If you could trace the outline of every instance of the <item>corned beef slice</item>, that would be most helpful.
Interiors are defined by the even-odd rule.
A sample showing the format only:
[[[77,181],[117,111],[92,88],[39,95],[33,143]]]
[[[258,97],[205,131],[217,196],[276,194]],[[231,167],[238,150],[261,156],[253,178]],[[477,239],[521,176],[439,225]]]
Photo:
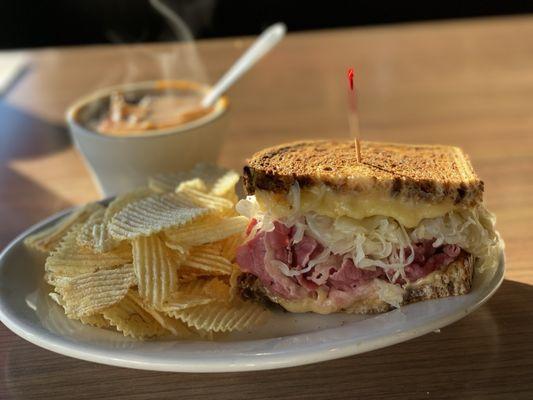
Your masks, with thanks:
[[[258,277],[266,288],[271,292],[284,298],[290,299],[304,297],[315,291],[320,287],[332,292],[349,292],[366,283],[376,278],[388,280],[387,275],[383,269],[378,267],[361,269],[354,265],[353,260],[345,255],[338,255],[330,254],[326,261],[321,262],[309,271],[291,276],[285,275],[277,265],[272,265],[271,260],[277,260],[283,262],[290,270],[295,272],[304,269],[310,261],[317,257],[324,250],[321,244],[307,234],[297,243],[293,243],[294,229],[289,228],[277,220],[271,232],[260,232],[240,247],[237,252],[237,261],[242,271],[253,274]],[[414,258],[413,262],[405,267],[405,276],[408,281],[412,282],[424,277],[436,270],[452,263],[462,250],[456,245],[444,245],[434,248],[432,239],[413,244]],[[399,284],[406,282],[399,276],[394,283]],[[409,256],[411,249],[405,249]]]

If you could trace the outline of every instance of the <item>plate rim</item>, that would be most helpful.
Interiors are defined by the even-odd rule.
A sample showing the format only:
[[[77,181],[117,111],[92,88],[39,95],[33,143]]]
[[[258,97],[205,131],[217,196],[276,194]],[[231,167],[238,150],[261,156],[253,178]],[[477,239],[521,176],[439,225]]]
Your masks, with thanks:
[[[35,345],[58,354],[86,361],[107,365],[135,369],[168,372],[215,373],[266,370],[306,365],[351,356],[386,347],[419,337],[456,322],[477,309],[492,297],[504,280],[505,264],[505,255],[502,248],[500,259],[496,270],[485,286],[480,289],[479,299],[459,312],[455,311],[413,328],[382,337],[378,336],[362,344],[355,341],[344,340],[343,346],[338,348],[322,348],[311,351],[302,350],[291,352],[281,352],[262,355],[262,359],[258,363],[259,355],[255,355],[256,361],[242,357],[236,357],[231,360],[223,359],[212,360],[208,363],[191,360],[176,359],[158,360],[143,359],[143,355],[110,354],[110,350],[99,348],[97,344],[79,343],[75,345],[63,336],[46,330],[43,326],[37,328],[20,319],[6,307],[4,299],[0,291],[0,320],[7,328],[20,337]],[[59,212],[29,227],[11,241],[0,253],[0,269],[8,267],[2,260],[29,235],[52,223],[77,208],[75,206]],[[258,342],[276,339],[256,339],[248,342]],[[304,333],[284,336],[284,338],[305,335]],[[98,202],[107,202],[110,198],[106,198]]]

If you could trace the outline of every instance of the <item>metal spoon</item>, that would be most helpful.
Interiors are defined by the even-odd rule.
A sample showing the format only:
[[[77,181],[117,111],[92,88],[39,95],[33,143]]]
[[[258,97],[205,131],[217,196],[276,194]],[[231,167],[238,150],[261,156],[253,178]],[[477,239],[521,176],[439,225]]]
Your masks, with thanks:
[[[282,23],[276,23],[265,30],[239,59],[233,65],[211,89],[203,98],[201,103],[204,108],[212,106],[225,91],[257,62],[275,46],[276,46],[285,35],[286,31],[286,26]]]

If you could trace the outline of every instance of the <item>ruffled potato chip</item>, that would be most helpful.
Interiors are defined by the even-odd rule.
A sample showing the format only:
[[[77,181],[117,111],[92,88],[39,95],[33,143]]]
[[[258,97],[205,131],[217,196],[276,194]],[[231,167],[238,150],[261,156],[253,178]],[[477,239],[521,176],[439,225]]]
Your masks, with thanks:
[[[171,296],[162,306],[162,310],[174,317],[174,312],[193,307],[208,304],[217,301],[223,302],[229,300],[229,286],[222,281],[216,278],[212,279],[197,279],[188,283],[180,285],[178,291]]]
[[[103,317],[114,327],[125,335],[138,339],[144,339],[161,336],[169,334],[168,330],[162,327],[160,323],[154,319],[152,315],[141,306],[137,300],[135,292],[131,291],[117,304],[105,309],[102,313]]]
[[[120,242],[109,235],[105,219],[105,209],[100,209],[91,215],[91,217],[83,224],[79,233],[77,239],[79,245],[90,249],[97,253],[102,253],[107,252],[119,246]]]
[[[240,271],[234,263],[237,248],[242,242],[249,219],[237,215],[233,205],[236,201],[235,186],[240,177],[235,172],[205,165],[195,167],[194,171],[150,179],[150,188],[144,188],[119,196],[106,207],[99,205],[88,205],[84,211],[74,215],[29,242],[35,248],[55,248],[46,261],[44,279],[56,290],[49,295],[62,307],[67,317],[92,326],[115,329],[124,335],[139,339],[152,338],[171,334],[181,339],[196,337],[211,340],[217,335],[247,329],[264,321],[269,312],[261,306],[238,299],[237,284]]]
[[[107,328],[111,327],[108,321],[104,318],[102,314],[95,314],[87,316],[77,317],[71,314],[65,314],[69,319],[78,320],[84,324],[100,328]],[[56,292],[52,292],[48,295],[54,302],[63,308],[63,311],[65,311],[65,307],[60,295]],[[60,332],[63,329],[59,329]]]
[[[186,308],[195,307],[200,305],[204,305],[216,301],[203,294],[195,294],[179,293],[172,297],[162,306],[161,310],[165,312],[170,316],[174,316],[173,312],[182,310]]]
[[[94,212],[103,208],[104,207],[97,203],[90,203],[75,210],[71,213],[63,218],[55,224],[30,236],[27,237],[24,242],[26,246],[44,252],[49,252],[55,249],[69,230],[76,225],[85,222]]]
[[[228,302],[230,298],[230,286],[222,280],[218,278],[213,278],[208,281],[203,288],[204,293],[216,301],[221,302]]]
[[[138,237],[145,236],[149,236],[171,227],[178,227],[187,223],[209,212],[207,208],[199,206],[180,193],[167,193],[160,195],[153,195],[129,204],[116,214],[112,218],[108,228],[111,236],[119,240],[132,240]]]
[[[61,296],[63,306],[67,315],[78,318],[91,316],[117,303],[123,299],[127,293],[129,288],[136,284],[136,278],[132,264],[128,264],[121,267],[112,269],[102,269],[95,272],[82,274],[71,278],[65,277],[55,279],[55,289]]]
[[[194,333],[183,321],[172,318],[160,312],[146,304],[135,292],[131,292],[130,295],[131,300],[148,312],[160,325],[174,335],[180,338],[190,338],[194,336]]]
[[[87,220],[82,224],[79,232],[77,237],[77,241],[79,245],[93,249],[94,247],[93,227],[102,223],[104,216],[105,212],[105,208],[102,207],[91,214]]]
[[[230,275],[233,268],[231,262],[225,258],[221,256],[218,250],[209,245],[199,246],[191,249],[189,254],[182,263],[182,267],[188,268],[194,270],[200,271],[206,275]]]
[[[230,304],[215,302],[206,305],[189,308],[174,312],[175,317],[180,319],[190,326],[200,330],[216,332],[221,332],[242,331],[263,323],[269,315],[269,311],[257,304],[249,302],[238,301]]]
[[[233,262],[236,257],[237,248],[243,243],[244,239],[243,231],[234,235],[228,237],[219,242],[221,246],[221,255],[225,258]]]
[[[160,193],[174,191],[180,183],[189,180],[199,178],[204,182],[209,191],[214,184],[214,183],[227,172],[227,169],[217,166],[209,164],[199,163],[192,170],[184,172],[180,172],[172,174],[161,174],[149,179],[149,188]]]
[[[104,219],[105,223],[109,223],[113,217],[123,209],[130,204],[154,194],[154,192],[148,188],[139,188],[132,191],[118,196],[112,201],[110,202],[105,211]]]
[[[96,314],[84,317],[80,317],[78,320],[84,324],[99,328],[110,328],[111,326],[109,322],[104,318],[102,314]]]
[[[94,243],[93,249],[98,253],[104,253],[112,250],[118,247],[121,243],[110,235],[107,229],[106,222],[94,225],[92,231]]]
[[[235,190],[235,186],[238,182],[240,178],[236,172],[231,170],[227,172],[216,181],[211,190],[210,194],[226,198],[232,202],[236,203],[238,199]]]
[[[216,242],[237,234],[242,234],[245,230],[248,224],[248,219],[242,216],[238,216],[226,218],[217,218],[208,216],[194,222],[175,229],[170,229],[165,231],[165,240],[169,246],[194,246]]]
[[[239,265],[233,264],[233,269],[229,279],[229,300],[230,302],[239,297],[239,293],[238,295],[239,290],[238,279],[242,272],[238,266]]]
[[[103,253],[111,250],[120,244],[120,240],[115,239],[109,234],[108,225],[113,217],[125,207],[129,204],[147,197],[153,193],[149,188],[140,188],[129,193],[118,196],[105,208],[100,209],[93,213],[84,224],[78,237],[78,243],[83,246],[90,248],[97,253]]]
[[[83,247],[78,244],[77,239],[81,226],[79,225],[72,228],[56,250],[51,253],[46,260],[45,265],[45,270],[49,276],[58,276],[71,277],[85,273],[93,272],[102,269],[124,265],[132,262],[132,257],[131,246],[127,243],[123,243],[118,247],[109,252],[97,254],[90,249]]]
[[[140,295],[147,304],[158,309],[166,298],[168,298],[177,288],[178,283],[177,266],[176,260],[171,254],[162,241],[158,236],[152,236],[148,237],[139,237],[133,241],[133,263],[138,282],[138,290]]]
[[[207,193],[207,187],[204,181],[199,178],[195,178],[190,180],[184,181],[179,184],[176,189],[176,193],[187,189],[192,189],[205,193]]]
[[[199,270],[192,268],[185,267],[181,265],[178,269],[178,280],[179,284],[185,284],[210,275],[200,270]]]
[[[177,192],[199,207],[203,207],[223,215],[233,212],[234,208],[234,203],[231,201],[225,198],[206,193],[196,189],[187,186],[183,187],[179,186]]]

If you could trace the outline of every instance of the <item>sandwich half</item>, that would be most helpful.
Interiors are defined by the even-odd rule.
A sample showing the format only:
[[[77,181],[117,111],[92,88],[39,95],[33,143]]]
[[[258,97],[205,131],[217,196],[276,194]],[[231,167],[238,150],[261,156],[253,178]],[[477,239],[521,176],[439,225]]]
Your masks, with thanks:
[[[290,312],[313,312],[325,314],[336,312],[375,313],[417,301],[466,294],[471,290],[475,271],[497,267],[501,249],[500,239],[494,228],[494,218],[482,204],[483,183],[476,175],[467,157],[460,148],[447,146],[393,144],[372,142],[362,142],[362,163],[357,163],[353,141],[302,141],[266,149],[255,154],[244,169],[244,185],[248,197],[237,204],[237,211],[250,218],[245,241],[237,250],[237,262],[242,272],[239,278],[240,296],[278,304]]]

